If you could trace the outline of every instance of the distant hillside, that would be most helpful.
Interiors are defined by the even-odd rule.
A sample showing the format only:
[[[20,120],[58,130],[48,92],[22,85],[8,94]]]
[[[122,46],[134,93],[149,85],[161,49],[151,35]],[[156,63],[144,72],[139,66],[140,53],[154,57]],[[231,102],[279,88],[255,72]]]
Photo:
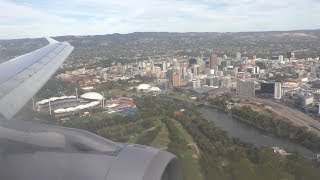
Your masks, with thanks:
[[[188,33],[148,32],[141,32],[126,34],[115,34],[88,36],[66,36],[54,37],[58,40],[63,41],[68,41],[77,48],[70,59],[83,59],[83,55],[87,58],[102,57],[106,59],[111,58],[125,57],[139,56],[144,57],[154,55],[159,55],[167,53],[174,53],[187,50],[198,51],[206,51],[214,53],[228,54],[232,54],[237,51],[249,56],[255,54],[259,56],[270,56],[276,54],[284,54],[288,51],[292,51],[296,53],[299,58],[320,56],[320,30],[298,30],[296,31],[281,31],[261,32],[217,33],[215,32],[201,33],[192,32]],[[47,42],[43,39],[21,39],[19,40],[0,40],[0,60],[4,61],[13,57],[33,50],[45,45]]]

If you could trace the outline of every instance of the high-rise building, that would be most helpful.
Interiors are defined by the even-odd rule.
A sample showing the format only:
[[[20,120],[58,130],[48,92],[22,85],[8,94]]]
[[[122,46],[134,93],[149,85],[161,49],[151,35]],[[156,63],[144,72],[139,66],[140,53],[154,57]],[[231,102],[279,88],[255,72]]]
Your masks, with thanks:
[[[236,93],[237,95],[246,96],[254,97],[255,95],[255,83],[254,81],[242,80],[238,79],[237,82]]]
[[[172,87],[176,87],[181,86],[181,79],[180,74],[179,72],[175,72],[172,68],[170,68],[167,70],[166,77],[167,78],[169,82],[169,86]]]
[[[200,66],[198,65],[193,65],[192,70],[194,75],[197,76],[200,72]]]
[[[100,78],[105,81],[107,80],[107,73],[108,69],[106,68],[105,68],[101,70],[100,73]]]
[[[195,89],[202,87],[201,86],[201,80],[199,79],[193,79],[192,82],[192,88]]]
[[[274,95],[275,91],[275,83],[273,82],[261,82],[260,89],[260,93],[266,94],[270,94]]]
[[[254,66],[253,69],[253,74],[259,74],[260,70],[261,69],[257,66]]]
[[[181,67],[181,71],[180,69],[181,74],[181,78],[184,80],[185,80],[187,73],[187,68],[185,67]]]
[[[200,79],[196,79],[197,88],[200,88],[201,86],[201,80]]]
[[[168,66],[167,67],[167,62],[162,62],[162,70],[165,71],[166,71]]]
[[[176,87],[181,86],[181,80],[180,73],[174,73],[172,77],[173,78],[172,81],[172,87]]]
[[[197,57],[196,62],[197,65],[201,65],[203,62],[204,61],[200,58],[198,58]]]
[[[174,73],[172,68],[168,68],[166,74],[166,79],[168,79],[169,83],[168,82],[169,88],[172,88],[173,80],[173,75]]]
[[[247,68],[247,72],[251,73],[252,74],[259,74],[260,70],[261,69],[257,66],[255,66]]]
[[[231,66],[231,61],[229,60],[222,60],[221,63],[221,68],[225,68],[226,67]]]
[[[193,58],[189,59],[188,63],[189,61],[189,67],[192,67],[195,63],[196,65],[197,59]]]
[[[195,79],[193,80],[192,81],[192,87],[193,89],[197,89],[198,88],[197,85],[197,80]]]
[[[218,66],[216,66],[212,69],[214,70],[214,74],[217,75],[217,73],[219,70]]]
[[[280,63],[284,61],[284,56],[283,55],[279,55],[279,59]]]
[[[282,84],[278,82],[277,81],[274,85],[274,99],[279,100],[281,99],[282,95]]]
[[[215,76],[208,76],[206,79],[206,85],[211,86],[219,86],[220,84],[220,78]]]
[[[218,58],[216,54],[214,54],[210,56],[210,60],[209,65],[210,65],[210,69],[214,69],[217,65],[218,67],[219,62]]]

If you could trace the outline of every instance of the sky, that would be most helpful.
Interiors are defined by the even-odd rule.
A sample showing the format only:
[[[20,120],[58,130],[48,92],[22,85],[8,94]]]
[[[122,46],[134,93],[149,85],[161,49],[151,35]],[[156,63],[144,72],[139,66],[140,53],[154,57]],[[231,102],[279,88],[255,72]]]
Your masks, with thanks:
[[[320,0],[0,0],[0,39],[33,38],[37,37],[67,35],[96,35],[118,33],[145,32],[232,32],[255,31],[290,30],[305,29],[320,29]]]

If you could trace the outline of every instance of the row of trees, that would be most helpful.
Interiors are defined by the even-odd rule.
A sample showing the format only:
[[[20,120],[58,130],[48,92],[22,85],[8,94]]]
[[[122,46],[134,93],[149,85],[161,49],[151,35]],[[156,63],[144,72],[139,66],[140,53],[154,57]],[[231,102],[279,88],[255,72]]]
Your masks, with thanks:
[[[188,103],[174,100],[160,99],[149,97],[146,97],[139,99],[140,105],[145,111],[145,115],[150,116],[154,113],[159,113],[156,109],[162,109],[161,113],[164,117],[168,116],[172,117],[172,112],[182,108],[186,109],[182,114],[182,116],[176,118],[193,138],[200,148],[201,152],[200,157],[200,163],[205,179],[267,179],[317,179],[320,177],[319,168],[317,168],[313,162],[306,159],[299,155],[295,154],[285,157],[275,154],[268,148],[258,148],[253,145],[242,142],[238,139],[232,139],[227,136],[226,132],[216,127],[205,119],[201,117],[196,108],[192,105]],[[174,152],[179,158],[179,149],[184,148],[186,144],[180,138],[175,136],[176,129],[172,125],[169,120],[165,119],[165,123],[169,131],[169,136],[171,141],[169,145],[169,151]]]
[[[161,127],[157,127],[151,130],[147,131],[147,133],[139,137],[137,141],[135,142],[138,144],[147,145],[151,145],[151,144],[157,136],[161,130]]]
[[[174,152],[179,152],[179,151],[187,148],[187,144],[188,144],[184,138],[180,136],[179,131],[179,130],[175,125],[172,120],[173,119],[167,118],[166,118],[162,120],[165,124],[169,132],[169,136],[170,142],[168,146],[168,150],[173,153],[176,154],[178,154]]]
[[[187,102],[182,101],[178,101],[168,98],[161,97],[143,96],[134,100],[140,112],[134,116],[120,117],[109,117],[101,120],[89,119],[85,121],[70,122],[67,125],[72,127],[81,128],[101,135],[106,138],[127,142],[133,134],[137,134],[138,138],[135,142],[146,145],[150,145],[160,131],[159,124],[164,123],[168,129],[170,141],[168,145],[168,150],[173,153],[179,158],[183,159],[181,152],[187,148],[187,142],[178,132],[177,128],[173,122],[173,112],[181,109],[185,109],[181,116],[175,118],[191,136],[200,149],[200,157],[199,161],[204,179],[231,179],[247,180],[254,179],[263,179],[267,180],[274,179],[318,179],[320,176],[319,168],[314,165],[312,161],[307,160],[296,154],[285,157],[275,154],[270,149],[264,148],[258,148],[251,144],[242,143],[239,139],[232,139],[227,136],[226,132],[216,127],[201,116],[195,107]],[[185,164],[189,161],[181,161]]]
[[[214,106],[221,110],[226,111],[227,111],[227,108],[228,102],[233,101],[230,96],[231,95],[225,94],[224,95],[216,97],[217,98],[212,98],[208,100],[209,103]]]
[[[200,148],[201,150],[200,162],[206,179],[285,179],[317,179],[320,177],[319,168],[315,167],[313,163],[298,155],[293,155],[286,157],[282,157],[273,153],[270,149],[264,148],[258,148],[250,144],[244,143],[237,139],[229,139],[226,133],[204,119],[201,116],[193,107],[186,110],[182,116],[178,118],[181,123],[192,136]]]

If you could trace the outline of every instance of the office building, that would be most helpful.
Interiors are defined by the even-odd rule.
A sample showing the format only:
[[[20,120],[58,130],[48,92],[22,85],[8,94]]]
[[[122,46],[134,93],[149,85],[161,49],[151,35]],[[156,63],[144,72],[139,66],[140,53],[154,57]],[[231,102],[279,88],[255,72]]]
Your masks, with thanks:
[[[209,65],[210,65],[210,69],[215,69],[216,66],[218,66],[219,62],[218,58],[216,54],[214,54],[210,56],[210,60]]]
[[[301,106],[306,106],[311,105],[314,101],[314,96],[311,94],[306,93],[308,94],[301,93],[303,94],[298,94],[297,97],[298,97],[297,101],[298,99],[298,104]]]
[[[286,52],[286,57],[289,59],[291,59],[291,52]]]
[[[255,83],[254,81],[244,80],[239,80],[241,79],[237,80],[237,84],[236,93],[237,95],[246,96],[254,97],[255,95]]]
[[[167,62],[162,62],[162,70],[165,71],[166,71],[168,66],[167,67]]]
[[[214,74],[217,75],[217,73],[219,70],[218,66],[215,66],[213,70],[214,70]]]
[[[180,73],[174,73],[172,77],[173,78],[172,81],[172,87],[176,87],[181,86],[181,80]]]
[[[169,89],[173,87],[172,84],[173,86],[173,77],[174,73],[172,68],[168,68],[170,69],[167,69],[166,76],[166,80],[167,78],[169,82],[168,86],[169,84]]]
[[[279,61],[281,64],[284,60],[284,57],[285,56],[281,55],[279,57]]]
[[[291,52],[286,52],[286,55],[288,59],[295,59],[295,53]]]
[[[275,83],[273,82],[262,82],[261,84],[260,93],[267,94],[269,94],[274,95],[275,91]]]
[[[197,76],[200,72],[200,66],[198,65],[193,65],[192,70],[194,75]]]
[[[220,82],[220,86],[224,88],[229,88],[231,82],[231,78],[229,77],[222,77]]]
[[[215,76],[208,76],[206,79],[206,83],[205,84],[209,86],[216,87],[220,85],[220,78]]]
[[[277,81],[274,85],[274,99],[279,100],[282,98],[282,84],[278,82]]]
[[[196,79],[192,80],[192,88],[195,89],[196,89],[201,87],[201,83],[200,79]]]
[[[259,74],[260,70],[261,69],[257,66],[255,66],[253,67],[247,68],[247,72],[251,73],[252,74]]]
[[[189,59],[188,63],[189,61],[189,67],[192,67],[195,63],[196,65],[197,59],[196,58],[193,58]]]
[[[186,78],[187,72],[187,68],[185,67],[181,67],[181,71],[180,69],[181,73],[181,77],[184,81]]]

